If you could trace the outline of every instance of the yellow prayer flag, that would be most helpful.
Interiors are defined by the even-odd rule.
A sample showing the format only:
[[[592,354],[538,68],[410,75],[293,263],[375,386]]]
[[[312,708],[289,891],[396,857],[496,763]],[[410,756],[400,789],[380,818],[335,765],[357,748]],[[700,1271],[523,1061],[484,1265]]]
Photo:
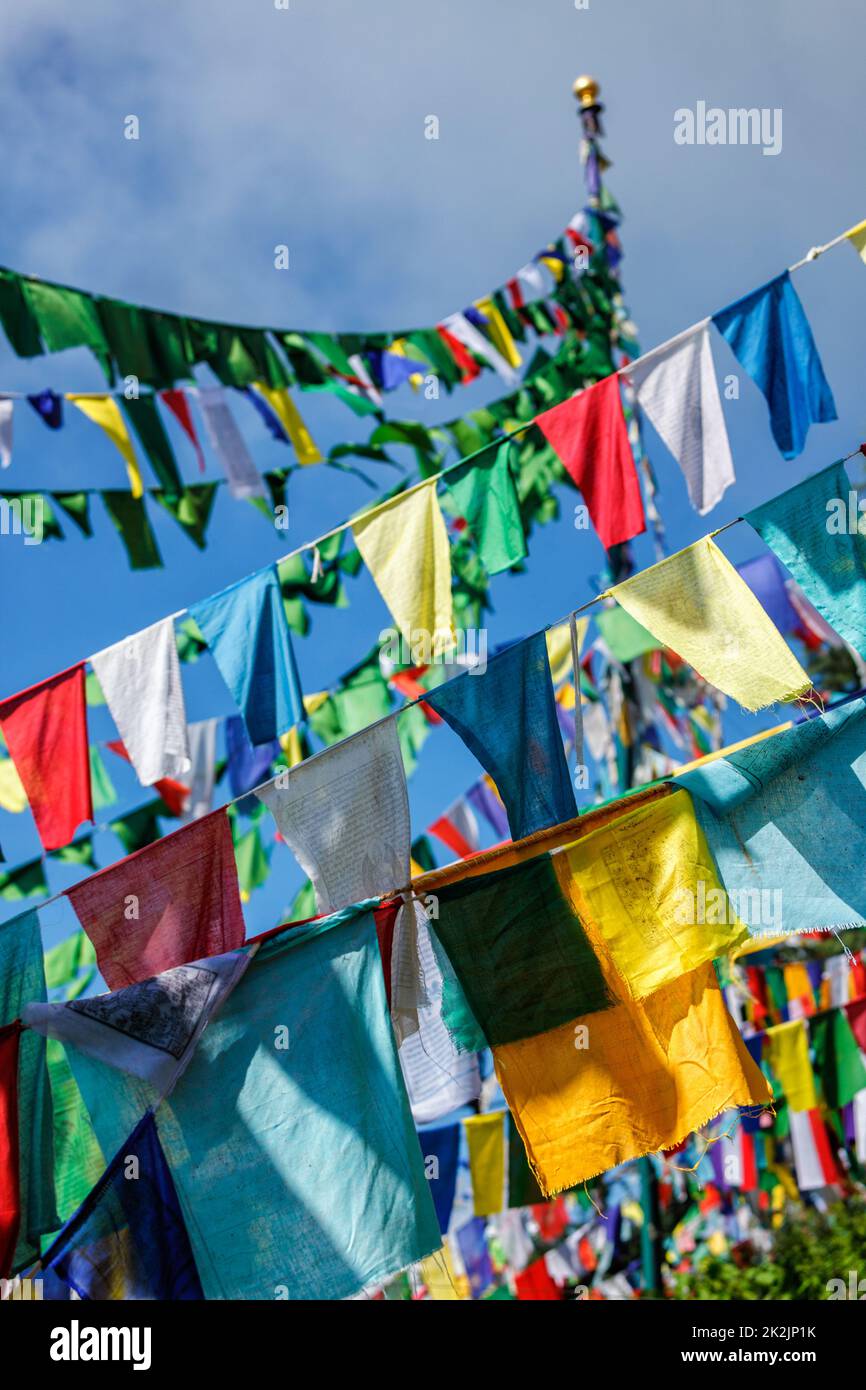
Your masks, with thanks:
[[[766,1032],[769,1048],[767,1058],[771,1070],[781,1085],[784,1095],[792,1111],[807,1111],[817,1107],[818,1102],[809,1053],[807,1032],[802,1019],[769,1027]]]
[[[504,1193],[505,1173],[505,1112],[498,1111],[469,1117],[462,1120],[468,1143],[470,1172],[472,1181],[474,1210],[476,1216],[484,1216],[501,1212],[506,1205]]]
[[[323,462],[323,456],[314,441],[287,388],[273,388],[262,382],[254,382],[254,388],[266,401],[277,416],[289,437],[300,465],[305,466]]]
[[[804,962],[794,962],[783,965],[783,978],[789,1004],[796,1000],[805,1001],[805,1008],[801,1009],[801,1013],[809,1014],[814,1013],[814,994],[808,971]],[[794,1016],[791,1010],[789,1018]]]
[[[812,683],[744,580],[708,536],[612,588],[609,592],[626,611],[707,680],[751,712],[778,701],[790,701],[809,691]]]
[[[450,553],[447,532],[436,492],[436,478],[431,478],[405,495],[398,496],[353,521],[352,531],[360,553],[402,636],[414,648],[421,642],[428,663],[454,646]]]
[[[135,499],[143,496],[143,485],[137,458],[125,422],[115,399],[108,395],[67,394],[66,399],[73,403],[86,416],[103,430],[121,454],[126,464],[132,495]]]
[[[552,858],[561,884],[584,924],[588,918],[605,942],[616,967],[635,999],[642,999],[686,973],[725,954],[749,936],[747,929],[736,915],[715,871],[712,855],[687,791],[679,791],[619,816]]]
[[[494,346],[513,369],[522,366],[522,359],[502,314],[491,297],[485,297],[475,301],[475,306],[487,319],[486,330]]]
[[[0,807],[8,812],[17,814],[23,812],[28,807],[28,799],[19,775],[12,758],[0,759]]]
[[[469,1286],[465,1275],[456,1275],[447,1238],[443,1237],[442,1250],[423,1259],[420,1264],[421,1277],[432,1301],[461,1301],[469,1298]]]
[[[304,761],[304,757],[298,725],[293,725],[287,732],[279,737],[279,743],[286,757],[288,766],[292,768]]]
[[[569,621],[551,627],[546,634],[546,642],[553,683],[557,686],[572,670],[572,653],[570,627]],[[578,638],[578,650],[582,647],[589,622],[589,618],[577,617],[576,622]],[[574,673],[575,681],[579,673]]]
[[[846,231],[845,235],[857,252],[862,260],[866,263],[866,220],[865,220]]]

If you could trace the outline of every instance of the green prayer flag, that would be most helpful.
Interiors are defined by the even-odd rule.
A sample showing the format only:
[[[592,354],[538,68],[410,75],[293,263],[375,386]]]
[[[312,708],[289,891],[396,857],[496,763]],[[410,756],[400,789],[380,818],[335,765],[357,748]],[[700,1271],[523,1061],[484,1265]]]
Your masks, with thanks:
[[[41,355],[44,350],[39,334],[39,325],[23,293],[21,277],[14,271],[0,270],[0,320],[13,351],[20,357],[30,357]]]
[[[163,568],[163,562],[145,510],[143,498],[134,498],[128,490],[102,490],[100,495],[112,521],[122,539],[132,570]]]
[[[318,910],[315,892],[312,884],[308,879],[296,895],[285,919],[290,922],[297,921],[303,921],[315,916]]]
[[[477,545],[481,560],[490,575],[500,573],[525,559],[528,553],[516,488],[509,466],[511,442],[506,440],[496,448],[447,475],[447,486]]]
[[[91,745],[89,751],[91,791],[94,810],[101,810],[117,801],[117,794],[109,775],[100,751],[95,745]],[[103,698],[99,703],[105,703]]]
[[[161,490],[154,490],[150,493],[155,499],[178,523],[199,549],[206,548],[206,535],[212,512],[218,485],[214,483],[192,484],[184,488],[180,495],[171,495]]]
[[[85,537],[90,538],[93,534],[90,516],[90,493],[86,491],[78,492],[55,492],[51,494],[53,500],[70,518]]]
[[[151,844],[162,836],[157,817],[157,811],[163,804],[160,798],[154,801],[110,823],[110,829],[120,840],[126,855],[130,854]]]
[[[183,486],[172,447],[157,408],[155,395],[148,393],[131,399],[122,398],[122,406],[158,479],[167,498],[178,499],[183,491]]]
[[[267,880],[270,870],[269,857],[263,846],[258,825],[252,825],[248,830],[238,837],[234,845],[235,859],[237,868],[239,889],[243,900],[247,900],[255,889],[263,885]]]
[[[48,857],[61,862],[91,867],[96,867],[93,847],[91,838],[89,837],[49,852]]]
[[[181,316],[149,310],[144,313],[158,378],[152,384],[170,388],[177,380],[194,380],[192,368],[196,359],[187,320]]]
[[[355,376],[355,371],[344,350],[336,338],[331,334],[320,332],[306,333],[307,338],[336,370],[343,375],[351,377]]]
[[[78,1209],[98,1180],[106,1165],[77,1084],[70,1069],[62,1042],[48,1038],[46,1052],[54,1115],[55,1193],[59,1220],[62,1225]]]
[[[89,938],[83,930],[78,930],[44,953],[44,965],[47,990],[59,989],[75,980],[81,970],[96,965],[96,955],[95,950]]]
[[[88,706],[97,707],[107,704],[96,673],[89,670],[85,677],[85,688],[86,702]],[[93,775],[93,764],[91,759],[91,775]]]
[[[326,381],[325,375],[313,353],[309,349],[302,336],[293,332],[277,334],[277,339],[285,351],[300,389],[321,385]]]
[[[105,361],[109,356],[109,346],[92,297],[84,292],[38,280],[24,279],[22,283],[25,296],[36,320],[47,352],[53,352],[81,346],[89,347]]]
[[[0,897],[8,901],[18,901],[31,897],[42,897],[48,895],[48,886],[42,859],[38,858],[12,869],[0,873]]]
[[[824,1100],[830,1109],[838,1109],[850,1103],[858,1092],[866,1088],[866,1073],[859,1047],[844,1010],[838,1007],[809,1019],[809,1034],[814,1053],[816,1070],[820,1079]]]
[[[429,839],[426,835],[421,835],[411,843],[411,857],[424,871],[432,871],[437,867]]]
[[[404,708],[397,719],[398,735],[406,776],[410,777],[416,769],[420,751],[430,734],[432,727],[428,721],[421,706],[416,704]]]
[[[122,377],[133,377],[138,381],[151,385],[159,381],[159,372],[151,353],[146,324],[147,311],[118,300],[100,297],[96,301],[96,307],[111,355]]]
[[[620,662],[629,662],[650,651],[660,649],[663,645],[645,628],[625,610],[618,606],[596,611],[595,618],[603,639],[615,659]]]

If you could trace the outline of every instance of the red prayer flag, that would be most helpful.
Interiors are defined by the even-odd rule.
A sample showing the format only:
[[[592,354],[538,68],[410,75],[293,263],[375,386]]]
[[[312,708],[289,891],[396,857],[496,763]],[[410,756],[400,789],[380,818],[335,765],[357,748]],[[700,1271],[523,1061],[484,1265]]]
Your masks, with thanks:
[[[16,1021],[0,1028],[0,1278],[9,1278],[20,1226],[18,1107],[18,1065],[20,1021]]]
[[[185,963],[230,951],[244,944],[245,934],[231,830],[222,808],[161,839],[65,891],[96,952],[99,968],[111,991],[122,988]]]
[[[866,999],[861,999],[849,1003],[844,1007],[850,1027],[861,1050],[866,1051]]]
[[[198,440],[185,393],[180,389],[170,389],[160,393],[161,399],[175,417],[194,447],[201,472],[205,472],[205,462],[201,446]]]
[[[80,663],[0,703],[0,726],[27,796],[43,847],[48,852],[68,845],[81,823],[93,820],[87,728],[84,663]]]
[[[563,1300],[564,1292],[555,1282],[549,1273],[543,1257],[529,1266],[515,1277],[515,1284],[518,1300],[525,1301],[544,1301]]]
[[[461,371],[462,377],[462,384],[467,384],[481,374],[481,369],[463,343],[442,325],[438,325],[436,330],[450,351]]]
[[[594,526],[605,549],[626,541],[646,530],[639,483],[622,407],[618,379],[615,373],[559,405],[537,416],[535,421],[558,455],[583,496]]]

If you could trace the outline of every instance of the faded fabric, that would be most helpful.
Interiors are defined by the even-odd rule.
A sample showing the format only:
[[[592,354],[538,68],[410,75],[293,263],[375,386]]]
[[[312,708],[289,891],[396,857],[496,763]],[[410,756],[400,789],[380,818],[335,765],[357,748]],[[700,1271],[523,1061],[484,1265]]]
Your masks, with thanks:
[[[191,764],[188,742],[186,714],[173,620],[167,618],[92,656],[90,661],[140,783],[148,787],[164,777],[175,777],[188,771]]]

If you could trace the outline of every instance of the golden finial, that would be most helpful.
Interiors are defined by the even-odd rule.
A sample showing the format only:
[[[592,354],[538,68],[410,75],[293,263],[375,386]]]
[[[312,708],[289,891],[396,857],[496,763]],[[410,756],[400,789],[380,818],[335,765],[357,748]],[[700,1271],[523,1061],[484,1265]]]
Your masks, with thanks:
[[[600,90],[600,85],[596,79],[588,75],[580,75],[573,84],[573,94],[583,108],[590,108],[598,104],[598,98]]]

